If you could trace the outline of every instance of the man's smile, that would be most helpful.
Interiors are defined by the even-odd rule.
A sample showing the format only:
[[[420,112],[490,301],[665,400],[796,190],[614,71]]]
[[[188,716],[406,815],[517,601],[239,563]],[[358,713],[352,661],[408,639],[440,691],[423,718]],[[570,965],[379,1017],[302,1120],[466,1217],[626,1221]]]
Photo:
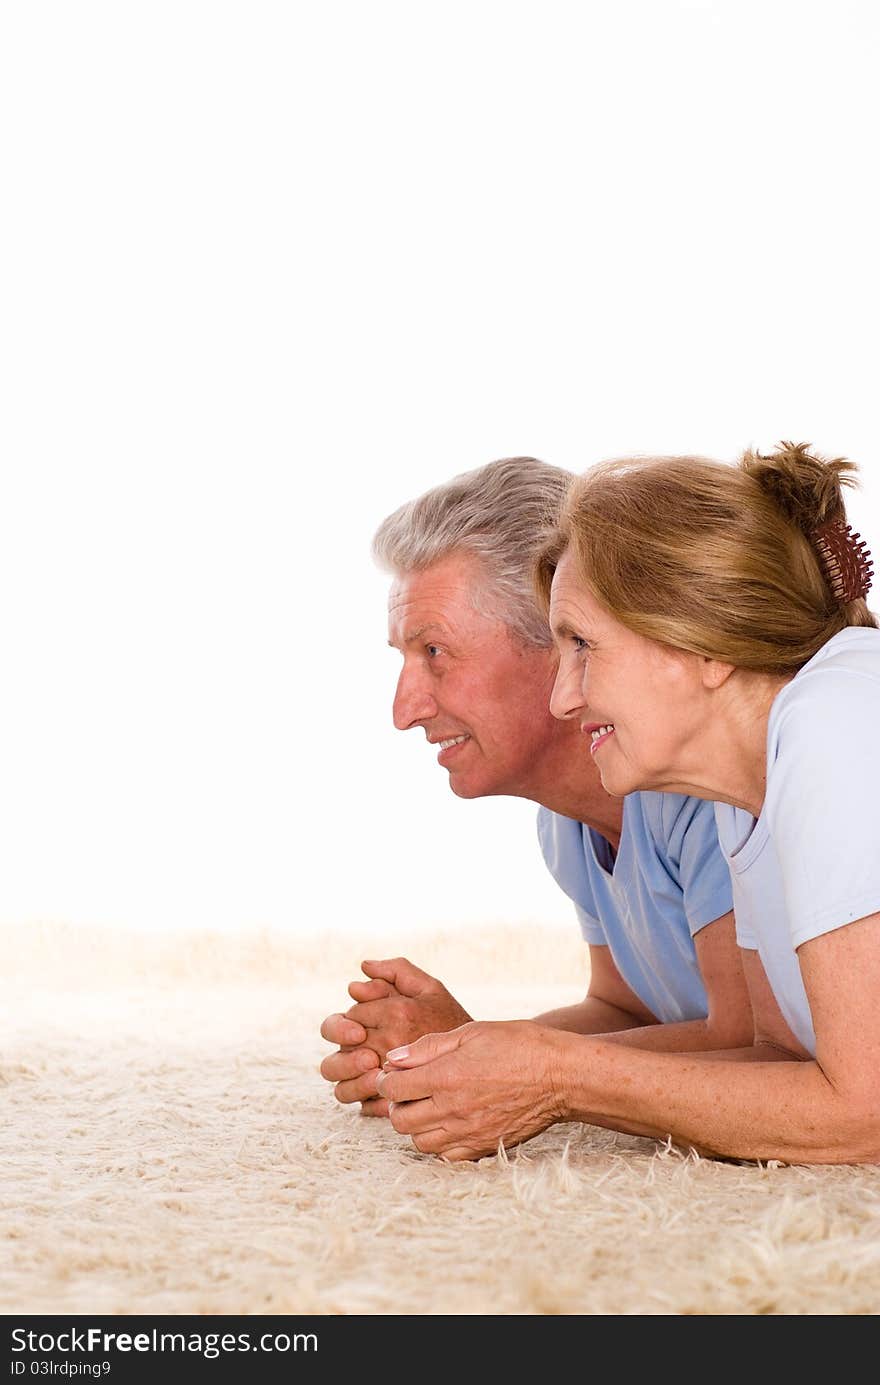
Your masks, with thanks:
[[[438,763],[445,766],[451,758],[454,758],[460,746],[467,742],[472,738],[467,734],[461,734],[453,737],[445,738],[439,740],[440,750],[438,756]]]

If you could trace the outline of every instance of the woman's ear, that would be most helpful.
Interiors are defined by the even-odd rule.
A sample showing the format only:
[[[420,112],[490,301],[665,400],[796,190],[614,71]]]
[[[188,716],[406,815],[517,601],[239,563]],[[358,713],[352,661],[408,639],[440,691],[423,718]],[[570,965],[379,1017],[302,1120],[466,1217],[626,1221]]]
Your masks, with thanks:
[[[702,657],[701,662],[701,675],[703,686],[708,690],[715,690],[721,687],[735,670],[735,665],[712,658]]]

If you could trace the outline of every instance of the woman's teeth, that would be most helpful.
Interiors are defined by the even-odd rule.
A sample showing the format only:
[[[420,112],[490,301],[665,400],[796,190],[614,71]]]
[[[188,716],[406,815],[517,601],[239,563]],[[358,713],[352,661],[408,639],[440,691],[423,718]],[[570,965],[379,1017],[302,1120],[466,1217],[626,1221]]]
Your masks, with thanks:
[[[440,743],[441,750],[444,750],[452,746],[463,742],[468,739],[468,735],[461,735],[450,739],[441,740]]]
[[[598,740],[614,731],[614,727],[613,724],[608,724],[591,732],[591,738],[594,743]]]

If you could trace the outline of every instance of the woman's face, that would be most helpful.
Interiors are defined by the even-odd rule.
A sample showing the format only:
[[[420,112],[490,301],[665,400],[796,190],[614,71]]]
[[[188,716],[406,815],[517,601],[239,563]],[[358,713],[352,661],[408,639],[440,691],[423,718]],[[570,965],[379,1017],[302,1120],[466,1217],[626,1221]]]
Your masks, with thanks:
[[[559,653],[559,666],[550,704],[552,713],[560,719],[578,719],[606,791],[618,796],[637,790],[668,790],[691,780],[693,768],[686,748],[692,744],[704,706],[700,664],[706,662],[695,655],[666,646],[633,632],[616,620],[596,599],[577,574],[573,558],[567,550],[558,564],[551,588],[550,623]]]

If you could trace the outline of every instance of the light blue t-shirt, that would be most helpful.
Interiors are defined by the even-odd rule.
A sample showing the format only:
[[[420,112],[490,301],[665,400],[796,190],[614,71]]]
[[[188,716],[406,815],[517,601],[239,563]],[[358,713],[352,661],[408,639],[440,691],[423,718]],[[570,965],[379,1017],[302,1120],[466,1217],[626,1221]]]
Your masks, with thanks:
[[[573,900],[586,942],[607,947],[621,976],[660,1022],[666,1023],[706,1017],[707,999],[694,948],[693,935],[732,909],[730,874],[718,843],[713,803],[684,795],[646,792],[633,792],[624,798],[620,846],[615,861],[605,838],[584,824],[542,808],[538,812],[538,834],[545,862],[560,887]]]
[[[767,728],[767,782],[765,799],[759,819],[730,805],[716,804],[719,840],[731,870],[739,945],[758,951],[782,1014],[801,1043],[815,1056],[815,1035],[796,951],[802,943],[880,910],[880,819],[876,808],[880,777],[880,630],[850,627],[829,640],[774,699]]]

